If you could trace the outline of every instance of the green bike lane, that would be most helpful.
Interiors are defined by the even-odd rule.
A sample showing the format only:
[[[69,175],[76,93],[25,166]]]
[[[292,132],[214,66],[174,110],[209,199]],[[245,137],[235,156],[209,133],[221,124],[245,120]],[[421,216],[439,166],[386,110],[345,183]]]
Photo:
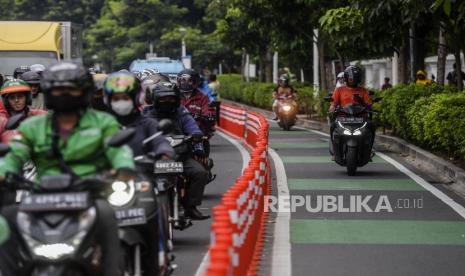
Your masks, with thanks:
[[[328,138],[316,132],[294,129],[290,132],[282,131],[274,124],[270,127],[270,147],[274,149],[281,159],[284,165],[290,195],[298,207],[291,211],[289,223],[290,254],[292,275],[464,275],[465,267],[465,219],[459,214],[461,206],[449,202],[465,203],[462,199],[442,188],[440,184],[432,184],[442,196],[429,191],[429,183],[422,183],[411,178],[392,163],[377,155],[367,166],[360,168],[356,176],[348,177],[344,168],[331,161],[328,150]],[[386,159],[392,158],[424,179],[434,181],[430,177],[422,174],[398,158],[390,155]],[[450,206],[458,206],[455,210]]]

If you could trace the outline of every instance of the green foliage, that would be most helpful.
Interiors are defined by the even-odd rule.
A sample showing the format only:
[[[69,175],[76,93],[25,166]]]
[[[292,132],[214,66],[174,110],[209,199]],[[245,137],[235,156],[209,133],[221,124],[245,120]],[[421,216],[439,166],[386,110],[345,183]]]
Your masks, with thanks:
[[[397,86],[381,93],[383,98],[380,104],[381,115],[379,116],[380,122],[383,126],[390,128],[398,135],[411,141],[419,145],[436,150],[445,151],[451,155],[465,157],[465,114],[465,96],[464,92],[458,93],[451,87],[442,88],[436,85],[429,85],[425,86],[419,85],[412,84]]]

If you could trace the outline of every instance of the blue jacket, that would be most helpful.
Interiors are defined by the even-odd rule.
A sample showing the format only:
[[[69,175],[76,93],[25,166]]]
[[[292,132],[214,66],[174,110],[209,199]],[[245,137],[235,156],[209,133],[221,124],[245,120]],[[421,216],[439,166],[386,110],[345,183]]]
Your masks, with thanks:
[[[181,129],[182,133],[187,136],[204,136],[203,132],[200,129],[198,125],[194,119],[190,114],[185,107],[179,107],[177,111],[170,116],[162,117],[158,115],[153,106],[148,106],[143,109],[143,114],[148,117],[153,118],[159,121],[166,118],[171,119],[177,122],[177,126]],[[203,143],[195,143],[194,146],[194,151],[198,150],[203,151]]]
[[[199,90],[206,95],[207,95],[210,101],[210,102],[218,100],[216,98],[216,96],[213,96],[213,91],[208,85],[208,80],[207,82],[206,80],[202,82],[200,87],[198,87]]]

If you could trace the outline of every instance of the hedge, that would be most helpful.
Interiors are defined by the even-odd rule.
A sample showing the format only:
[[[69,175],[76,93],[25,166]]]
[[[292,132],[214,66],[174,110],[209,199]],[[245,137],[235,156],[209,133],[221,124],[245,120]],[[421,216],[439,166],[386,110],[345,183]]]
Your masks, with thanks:
[[[276,84],[255,82],[256,81],[247,82],[243,81],[241,75],[235,74],[228,75],[222,75],[218,76],[221,85],[220,92],[220,96],[223,98],[266,109],[271,110],[273,98],[272,95],[272,91],[276,88]],[[325,118],[329,104],[323,101],[324,93],[319,93],[317,99],[313,99],[313,91],[312,87],[299,84],[293,85],[297,91],[297,100],[296,98],[300,113],[311,114],[317,114]]]
[[[423,85],[408,84],[410,85],[400,85],[380,93],[383,98],[377,107],[381,112],[377,119],[381,125],[392,130],[394,134],[406,139],[418,145],[435,150],[447,152],[449,156],[465,158],[465,93],[456,91],[450,87],[443,87],[436,85],[421,86]]]

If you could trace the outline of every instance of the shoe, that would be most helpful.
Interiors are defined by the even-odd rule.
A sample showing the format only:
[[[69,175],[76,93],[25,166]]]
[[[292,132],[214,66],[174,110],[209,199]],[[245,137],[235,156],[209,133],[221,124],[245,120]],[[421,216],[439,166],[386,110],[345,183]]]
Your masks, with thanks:
[[[209,219],[210,217],[210,215],[203,215],[195,206],[193,207],[187,208],[185,211],[185,216],[193,220],[202,220]]]

